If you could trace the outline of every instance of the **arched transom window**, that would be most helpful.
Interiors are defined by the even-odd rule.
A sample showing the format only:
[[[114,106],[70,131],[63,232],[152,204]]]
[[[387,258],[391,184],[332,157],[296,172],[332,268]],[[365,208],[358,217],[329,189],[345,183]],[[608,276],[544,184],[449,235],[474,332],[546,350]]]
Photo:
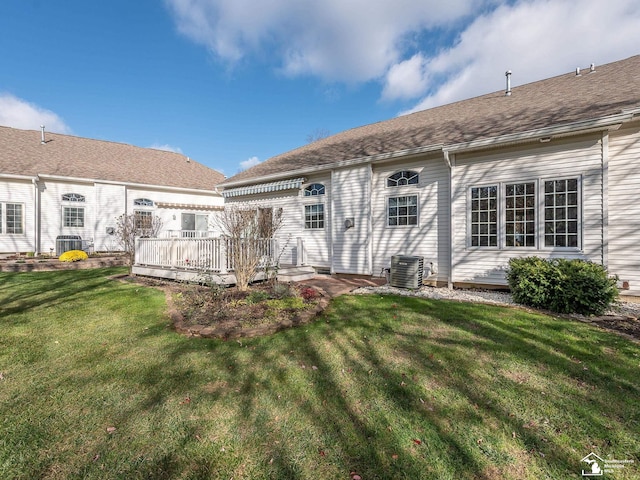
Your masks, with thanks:
[[[145,198],[136,198],[138,199],[134,199],[134,206],[140,206],[153,207],[154,204],[152,200]]]
[[[85,196],[75,193],[66,193],[62,195],[62,201],[77,202],[85,202]]]
[[[398,172],[392,175],[387,178],[387,187],[392,187],[408,185],[417,184],[419,183],[419,176],[418,172],[408,170]]]
[[[304,191],[304,196],[313,196],[324,195],[325,193],[325,186],[322,184],[318,183],[314,183],[306,187]]]

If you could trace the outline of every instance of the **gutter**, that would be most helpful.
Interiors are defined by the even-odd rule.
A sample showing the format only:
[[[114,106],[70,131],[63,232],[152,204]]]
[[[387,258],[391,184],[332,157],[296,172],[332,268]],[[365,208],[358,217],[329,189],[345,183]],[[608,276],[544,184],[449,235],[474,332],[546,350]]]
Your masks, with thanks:
[[[623,122],[633,120],[635,115],[640,111],[640,109],[630,111],[626,111],[622,113],[596,119],[581,121],[566,125],[546,127],[534,130],[467,142],[452,144],[446,146],[447,150],[451,152],[456,152],[483,149],[533,141],[549,137],[559,138],[579,134],[585,134],[599,132],[603,130],[614,130],[619,129]]]
[[[152,184],[145,184],[96,179],[63,176],[43,174],[39,174],[38,177],[45,180],[62,181],[66,182],[73,181],[83,183],[94,183],[112,185],[141,188],[152,188],[156,190],[162,190],[209,195],[221,196],[213,187],[209,190],[179,187],[164,186]]]
[[[34,187],[34,255],[38,256],[40,252],[41,240],[41,235],[40,200],[39,178],[36,176],[31,180]]]
[[[449,151],[444,149],[443,151],[444,160],[449,169],[448,188],[449,186],[449,201],[447,206],[448,212],[448,235],[449,241],[448,262],[447,285],[449,289],[453,289],[453,260],[454,230],[453,226],[454,222],[453,215],[453,182],[454,166],[450,158]]]
[[[22,175],[8,174],[4,174],[0,173],[0,179],[22,180],[29,181],[38,181],[39,178],[38,175]]]

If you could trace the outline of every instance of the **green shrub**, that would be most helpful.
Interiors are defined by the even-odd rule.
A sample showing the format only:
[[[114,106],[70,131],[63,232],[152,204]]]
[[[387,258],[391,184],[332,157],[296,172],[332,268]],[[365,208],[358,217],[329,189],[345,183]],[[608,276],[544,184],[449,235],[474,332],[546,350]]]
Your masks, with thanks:
[[[538,257],[526,257],[510,259],[506,277],[515,302],[537,308],[547,309],[560,313],[577,313],[587,315],[593,314],[597,315],[602,314],[617,297],[618,291],[616,286],[617,278],[610,277],[604,267],[594,263],[577,259],[573,260],[559,259],[545,260]]]
[[[64,262],[73,262],[87,260],[88,256],[85,251],[77,250],[72,250],[65,252],[59,257],[59,261]]]
[[[254,304],[259,303],[270,298],[270,297],[269,293],[264,291],[258,290],[252,290],[249,294],[246,299],[248,304]]]

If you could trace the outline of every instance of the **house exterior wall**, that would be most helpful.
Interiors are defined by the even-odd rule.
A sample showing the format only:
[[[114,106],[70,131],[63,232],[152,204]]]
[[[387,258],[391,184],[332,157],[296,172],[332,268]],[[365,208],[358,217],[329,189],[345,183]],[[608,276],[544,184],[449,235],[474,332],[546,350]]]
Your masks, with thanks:
[[[398,163],[375,165],[373,171],[372,194],[371,198],[373,231],[373,275],[381,275],[383,269],[390,267],[392,255],[415,255],[424,257],[425,269],[431,262],[438,273],[428,279],[443,282],[447,280],[449,252],[449,215],[448,211],[449,197],[449,169],[442,156],[431,156]],[[388,198],[405,195],[418,195],[418,226],[389,226],[387,216]],[[395,173],[404,170],[416,171],[419,175],[419,184],[413,185],[387,187],[387,178]]]
[[[332,264],[331,269],[332,273],[365,274],[372,274],[371,255],[371,225],[370,220],[371,200],[371,169],[369,165],[333,170],[331,178],[331,195],[332,213],[331,217],[332,231]],[[349,228],[344,227],[346,219],[353,219],[353,226]]]
[[[199,209],[184,207],[175,207],[157,206],[158,202],[181,205],[181,204],[199,206],[223,207],[224,201],[222,197],[214,194],[177,192],[160,189],[133,187],[126,187],[126,212],[130,214],[137,210],[150,211],[162,220],[162,231],[182,229],[181,217],[182,213],[191,213],[208,216],[208,231],[220,234],[215,217],[220,213],[214,210]],[[153,201],[154,207],[143,207],[134,205],[134,201],[140,198],[145,198]]]
[[[4,221],[2,216],[6,215],[5,206],[6,203],[21,204],[24,218],[23,221],[24,234],[8,234],[4,228],[0,234],[0,253],[13,253],[31,251],[35,251],[35,220],[36,216],[35,207],[35,188],[30,180],[24,180],[8,179],[4,180],[0,178],[0,204],[2,204],[2,215],[0,215],[0,222]]]
[[[599,263],[603,262],[602,238],[603,234],[603,178],[602,143],[600,133],[577,138],[553,141],[547,144],[539,144],[535,146],[505,149],[482,153],[456,155],[452,182],[453,248],[453,282],[463,282],[506,285],[504,273],[510,258],[535,255],[545,258],[580,258]],[[544,205],[543,184],[545,180],[567,179],[578,178],[579,200],[578,220],[579,248],[544,247]],[[536,247],[508,247],[504,246],[505,223],[504,192],[506,183],[536,182]],[[498,247],[472,247],[470,243],[470,188],[499,185],[498,212]]]
[[[96,212],[95,215],[94,246],[95,251],[115,251],[122,250],[115,235],[107,233],[107,228],[116,228],[116,218],[125,212],[125,208],[127,196],[126,187],[122,185],[117,185],[97,183],[95,185]]]
[[[299,235],[302,240],[302,245],[304,249],[304,264],[325,269],[331,268],[330,251],[331,236],[333,227],[331,219],[333,210],[331,208],[333,196],[331,178],[328,172],[324,174],[309,176],[302,186],[302,190],[298,194],[298,208],[300,211],[300,227]],[[324,228],[305,228],[305,207],[318,204],[322,204],[324,209]],[[314,184],[322,184],[325,188],[325,194],[316,196],[304,196],[305,189]]]
[[[40,191],[41,233],[40,250],[44,253],[56,252],[56,236],[61,235],[80,235],[83,240],[93,241],[95,231],[96,215],[96,200],[95,189],[92,183],[83,183],[45,180],[40,182]],[[84,208],[84,225],[71,227],[63,225],[63,210],[64,206],[71,207]],[[85,196],[85,202],[62,202],[62,194],[74,193]]]
[[[627,281],[629,285],[629,290],[622,290],[624,294],[640,295],[640,198],[639,194],[640,182],[640,125],[637,125],[614,132],[609,136],[608,181],[608,244],[609,272],[618,275],[621,281]]]
[[[270,193],[247,196],[226,198],[226,206],[230,207],[247,208],[265,208],[282,209],[282,223],[275,236],[278,242],[280,251],[278,253],[281,265],[296,265],[298,253],[297,248],[297,240],[303,227],[303,218],[299,190],[288,190]]]
[[[30,180],[14,179],[0,179],[0,202],[19,203],[24,206],[24,234],[12,234],[0,233],[0,253],[33,252],[56,253],[56,238],[60,235],[78,235],[93,246],[94,251],[116,251],[121,249],[115,236],[107,233],[107,227],[116,227],[116,218],[124,213],[131,213],[140,207],[134,207],[133,202],[135,198],[148,198],[156,202],[223,207],[223,198],[216,194],[179,192],[169,191],[165,189],[143,189],[114,184],[58,180],[44,178],[38,181],[39,198],[36,202],[36,188]],[[210,218],[210,224],[213,225],[213,218],[218,212],[209,210],[182,208],[160,208],[155,206],[149,209],[163,220],[163,230],[181,230],[181,213],[207,214]],[[63,207],[75,207],[84,209],[84,226],[64,226],[63,215]],[[85,197],[85,202],[64,202],[61,196],[68,193],[75,193]],[[40,240],[37,246],[36,219],[39,215],[40,225]]]

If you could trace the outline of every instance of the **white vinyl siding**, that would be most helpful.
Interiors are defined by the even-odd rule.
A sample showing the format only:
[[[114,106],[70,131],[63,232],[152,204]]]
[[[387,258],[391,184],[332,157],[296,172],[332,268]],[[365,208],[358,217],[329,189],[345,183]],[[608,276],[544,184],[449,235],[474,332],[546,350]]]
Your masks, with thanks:
[[[0,222],[2,226],[0,233],[0,253],[10,253],[35,251],[34,209],[35,199],[35,189],[31,181],[13,180],[0,180],[0,207],[2,211],[0,215]],[[19,205],[21,219],[15,218],[16,207],[11,207],[7,210],[7,206]],[[7,213],[9,213],[9,228],[7,228]]]
[[[488,153],[462,154],[457,155],[453,181],[453,197],[452,212],[454,220],[453,264],[454,268],[453,281],[505,285],[504,273],[510,258],[535,255],[547,258],[561,257],[568,258],[581,258],[600,263],[602,259],[602,160],[600,134],[571,139],[560,140],[547,144],[505,149]],[[502,190],[507,185],[527,184],[533,181],[537,183],[537,195],[536,245],[524,247],[504,247],[497,249],[486,249],[470,248],[468,240],[471,236],[467,193],[473,186],[488,185],[490,180]],[[579,178],[582,202],[579,214],[578,248],[544,247],[543,224],[544,198],[540,197],[545,181],[550,180]],[[500,225],[499,231],[505,228],[506,214],[499,198]],[[498,245],[504,245],[506,239],[502,238]]]
[[[640,125],[635,127],[617,131],[609,137],[608,202],[608,265],[610,273],[618,275],[620,280],[628,282],[629,290],[624,290],[620,293],[640,295],[640,165]]]
[[[446,282],[448,273],[449,239],[449,170],[442,156],[424,156],[417,160],[401,162],[385,165],[374,166],[371,201],[372,219],[372,275],[380,276],[384,268],[389,268],[392,255],[409,255],[424,256],[426,269],[432,262],[438,271],[437,275],[428,279]],[[388,226],[388,198],[397,196],[417,196],[418,225],[407,227],[398,227]],[[387,187],[389,176],[401,171],[413,171],[419,174],[419,182],[395,187]]]
[[[332,234],[333,262],[332,269],[334,273],[361,274],[371,274],[370,258],[369,211],[371,194],[370,183],[370,169],[369,165],[337,170],[333,170],[331,183],[333,211],[331,216],[333,236]],[[344,222],[348,219],[353,219],[353,227],[347,229]]]

